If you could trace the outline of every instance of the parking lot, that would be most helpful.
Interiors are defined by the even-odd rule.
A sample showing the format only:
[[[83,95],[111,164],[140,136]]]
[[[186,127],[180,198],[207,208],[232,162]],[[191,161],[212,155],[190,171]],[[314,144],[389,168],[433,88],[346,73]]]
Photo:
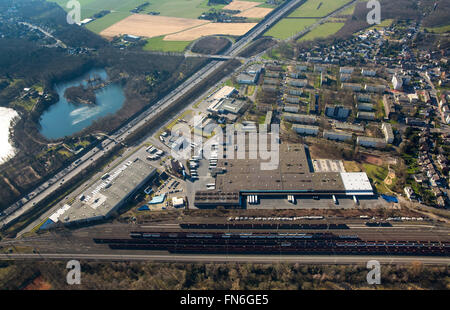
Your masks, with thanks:
[[[342,161],[340,160],[320,159],[315,159],[317,160],[313,160],[313,164],[314,172],[346,172]]]

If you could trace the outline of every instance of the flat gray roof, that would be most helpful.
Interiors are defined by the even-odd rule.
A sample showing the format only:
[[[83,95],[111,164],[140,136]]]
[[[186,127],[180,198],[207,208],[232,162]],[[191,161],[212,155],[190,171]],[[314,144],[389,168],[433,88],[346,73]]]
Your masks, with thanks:
[[[58,216],[58,220],[64,223],[106,217],[122,203],[123,199],[130,195],[139,186],[145,181],[155,174],[156,169],[141,159],[137,158],[120,165],[109,172],[104,178],[97,181],[83,192],[83,194],[78,197],[70,204],[66,211]]]
[[[325,173],[313,173],[305,151],[305,145],[280,145],[280,161],[277,169],[271,170],[261,170],[261,160],[257,159],[222,159],[218,160],[217,168],[227,171],[223,174],[218,174],[216,178],[216,190],[227,192],[276,191],[339,191],[343,192],[345,189],[340,173],[333,172]]]

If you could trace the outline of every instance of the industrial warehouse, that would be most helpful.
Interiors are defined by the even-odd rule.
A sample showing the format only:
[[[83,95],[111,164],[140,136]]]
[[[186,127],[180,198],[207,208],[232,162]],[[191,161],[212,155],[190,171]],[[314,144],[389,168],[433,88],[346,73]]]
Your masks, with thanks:
[[[345,196],[353,198],[357,202],[357,196],[369,197],[374,195],[372,186],[365,172],[353,172],[349,173],[339,172],[315,172],[309,154],[308,147],[304,145],[280,145],[281,158],[277,169],[271,170],[260,170],[261,159],[222,159],[218,160],[217,166],[214,170],[215,178],[215,190],[197,191],[195,195],[195,206],[200,208],[229,207],[245,207],[245,199],[250,204],[258,203],[258,196],[272,196],[293,197],[307,197],[316,198],[330,196],[334,199],[338,196]]]
[[[156,175],[156,169],[151,166],[139,158],[137,158],[132,161],[128,161],[111,172],[104,175],[96,182],[88,188],[75,200],[67,203],[50,216],[48,220],[41,227],[41,229],[49,228],[57,223],[72,224],[102,220],[108,218],[116,211],[133,195]]]

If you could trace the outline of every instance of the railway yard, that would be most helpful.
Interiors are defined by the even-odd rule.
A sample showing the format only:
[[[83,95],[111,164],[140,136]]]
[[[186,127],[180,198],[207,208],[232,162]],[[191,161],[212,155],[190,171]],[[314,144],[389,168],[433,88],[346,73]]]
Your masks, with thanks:
[[[242,260],[253,261],[255,254],[268,257],[272,255],[303,257],[322,255],[332,258],[340,256],[352,257],[357,261],[362,256],[387,257],[411,257],[425,261],[431,257],[441,257],[439,264],[449,264],[447,258],[450,254],[450,232],[448,225],[425,218],[408,217],[390,218],[377,218],[366,216],[347,218],[332,216],[261,216],[235,217],[211,216],[200,220],[194,216],[185,216],[181,219],[159,219],[147,221],[133,221],[129,223],[107,223],[96,226],[71,229],[62,228],[20,239],[0,241],[2,253],[0,258],[7,259],[11,257],[27,259],[41,259],[47,255],[54,255],[52,258],[90,254],[93,260],[99,259],[105,254],[118,260],[129,259],[129,254],[138,257],[143,255],[150,261],[152,256],[159,257],[164,254],[164,261],[178,260],[180,254],[185,261],[195,261],[216,255],[222,258],[235,255],[240,256]]]

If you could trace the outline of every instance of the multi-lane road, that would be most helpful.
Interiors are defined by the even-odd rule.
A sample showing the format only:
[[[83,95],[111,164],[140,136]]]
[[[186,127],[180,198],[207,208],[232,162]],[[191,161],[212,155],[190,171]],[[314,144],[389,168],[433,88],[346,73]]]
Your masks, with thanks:
[[[110,150],[116,143],[124,140],[131,134],[143,126],[151,119],[172,105],[184,95],[194,88],[205,79],[206,79],[220,67],[222,63],[219,61],[212,61],[194,74],[165,97],[149,108],[127,124],[118,129],[102,142],[83,156],[64,169],[48,181],[41,185],[24,198],[17,202],[5,211],[0,222],[0,228],[10,223],[37,205],[62,185],[77,175],[84,170]],[[292,0],[283,5],[283,7],[263,22],[259,24],[229,48],[224,54],[226,56],[236,56],[252,41],[273,25],[290,10],[305,0]]]

